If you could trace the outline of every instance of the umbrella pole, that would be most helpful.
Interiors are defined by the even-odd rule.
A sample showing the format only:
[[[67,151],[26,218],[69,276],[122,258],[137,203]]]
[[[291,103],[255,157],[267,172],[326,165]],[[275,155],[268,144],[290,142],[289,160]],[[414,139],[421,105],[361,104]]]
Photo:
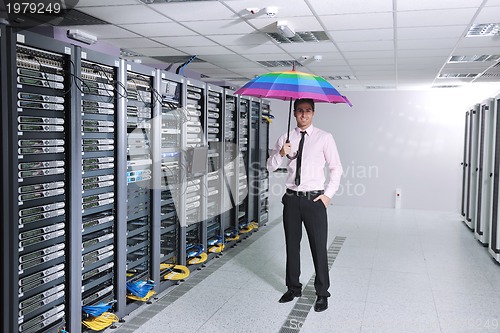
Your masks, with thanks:
[[[288,123],[287,134],[287,138],[286,143],[287,143],[291,142],[289,140],[290,124],[291,120],[292,102],[292,98],[290,98],[289,112]]]

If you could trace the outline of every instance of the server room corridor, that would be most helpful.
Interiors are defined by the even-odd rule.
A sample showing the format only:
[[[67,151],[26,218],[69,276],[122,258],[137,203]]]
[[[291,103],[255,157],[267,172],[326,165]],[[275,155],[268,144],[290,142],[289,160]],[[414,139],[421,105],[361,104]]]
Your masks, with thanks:
[[[255,234],[207,265],[180,285],[169,289],[159,296],[157,300],[125,318],[126,322],[110,332],[125,333],[177,332],[218,333],[243,332],[366,333],[370,332],[391,333],[471,333],[487,333],[500,332],[500,266],[496,265],[483,247],[472,237],[471,232],[460,220],[458,214],[450,212],[329,206],[329,254],[332,265],[330,271],[331,281],[329,307],[326,311],[317,314],[311,307],[316,297],[310,280],[314,273],[306,235],[302,242],[302,270],[301,281],[304,286],[303,296],[289,303],[279,304],[278,299],[286,289],[284,285],[285,265],[284,239],[281,221],[281,204],[275,196],[270,206],[271,221]]]

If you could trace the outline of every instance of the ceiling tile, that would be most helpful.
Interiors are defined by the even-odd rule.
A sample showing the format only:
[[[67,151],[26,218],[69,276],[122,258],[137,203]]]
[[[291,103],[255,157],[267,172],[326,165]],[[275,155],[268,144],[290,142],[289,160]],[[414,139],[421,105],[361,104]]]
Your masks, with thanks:
[[[200,21],[184,22],[183,24],[189,28],[201,34],[205,35],[226,34],[230,33],[235,34],[253,33],[256,30],[250,26],[246,23],[241,21],[227,20],[219,20],[217,21]]]
[[[397,14],[397,24],[398,28],[403,27],[439,26],[448,25],[468,25],[472,19],[476,11],[476,8],[465,8],[461,9],[434,10],[399,12]]]
[[[283,53],[284,54],[278,54],[274,53],[276,54],[249,54],[243,55],[250,60],[254,61],[258,61],[285,60],[295,60],[290,56]]]
[[[392,40],[394,37],[394,29],[361,29],[359,30],[350,30],[332,31],[328,31],[331,35],[335,42],[342,42],[365,41]]]
[[[479,14],[474,21],[474,23],[500,23],[500,5],[497,7],[491,7],[483,8],[480,12]]]
[[[399,58],[412,57],[424,57],[445,56],[449,56],[451,51],[452,50],[448,48],[445,48],[441,49],[410,49],[404,50],[398,49],[397,52],[397,57]]]
[[[500,0],[488,0],[487,4],[485,5],[488,6],[500,6]]]
[[[363,51],[384,50],[394,50],[394,41],[372,41],[370,42],[342,42],[337,44],[341,52],[354,51]]]
[[[130,38],[108,39],[103,39],[101,40],[111,44],[112,44],[121,48],[154,47],[160,47],[164,46],[152,40],[145,38],[141,37],[143,38]]]
[[[181,22],[186,21],[211,20],[220,20],[237,19],[238,17],[235,13],[222,4],[216,1],[196,1],[192,2],[171,2],[151,5],[149,6],[173,20]]]
[[[162,56],[181,55],[186,55],[186,53],[174,49],[169,47],[160,47],[158,48],[130,48],[130,50],[136,52],[145,56]]]
[[[370,29],[393,28],[393,17],[392,13],[369,13],[367,14],[357,14],[335,15],[328,15],[322,16],[322,20],[327,30],[347,30]]]
[[[82,26],[59,27],[65,29],[76,29],[84,31],[96,36],[100,39],[117,38],[134,38],[141,37],[133,32],[123,29],[117,26],[111,25],[86,25]]]
[[[496,54],[500,54],[500,46],[496,47],[477,47],[473,48],[465,47],[458,47],[454,50],[453,55],[480,55],[484,54],[488,55],[489,54],[491,55]]]
[[[221,55],[201,55],[198,57],[206,61],[215,63],[219,62],[228,63],[232,63],[244,61],[248,61],[248,59],[237,54],[225,54]]]
[[[120,25],[120,27],[133,31],[141,35],[148,37],[178,36],[183,36],[196,35],[197,33],[190,30],[175,22],[168,22],[166,23],[155,23],[133,24],[128,24]]]
[[[124,6],[117,6],[95,7],[85,7],[80,10],[85,13],[114,24],[144,23],[145,22],[151,23],[160,22],[167,22],[171,20],[143,5],[128,5]]]
[[[393,50],[373,51],[373,50],[369,52],[364,51],[354,52],[343,52],[343,54],[348,60],[351,59],[363,59],[368,57],[371,58],[384,58],[388,57],[393,58],[394,56],[394,52]]]
[[[411,58],[410,57],[406,58],[398,58],[398,67],[402,67],[408,65],[420,66],[421,65],[437,66],[441,66],[446,62],[448,61],[449,57],[447,56],[442,56],[440,57],[429,57],[421,58],[417,57]]]
[[[266,53],[270,53],[285,54],[282,49],[277,46],[273,44],[267,44],[265,45],[238,45],[226,46],[230,49],[236,53],[245,55],[246,54]]]
[[[188,46],[184,47],[178,47],[176,48],[188,54],[197,55],[211,55],[228,54],[232,54],[233,52],[224,47],[220,46]]]
[[[317,53],[333,52],[338,53],[337,49],[334,44],[328,41],[324,41],[320,42],[296,43],[279,44],[284,50],[289,53],[300,53],[303,55],[313,55]]]
[[[459,8],[476,7],[480,6],[483,0],[438,0],[440,1],[432,0],[421,0],[417,1],[413,0],[397,0],[397,10],[400,11],[418,10],[435,9],[444,9]]]
[[[397,44],[398,50],[411,49],[431,49],[435,48],[440,49],[446,48],[451,52],[452,49],[456,44],[459,39],[451,38],[444,39],[429,39],[407,40],[399,40]]]
[[[171,47],[190,46],[213,46],[217,44],[202,36],[183,36],[179,37],[175,36],[171,36],[169,37],[155,37],[151,39]]]
[[[465,37],[460,40],[458,47],[473,47],[477,48],[486,47],[500,47],[500,36],[494,36],[492,37]]]
[[[450,26],[428,27],[422,27],[400,28],[397,31],[397,36],[398,40],[411,39],[439,38],[445,38],[452,37],[459,38],[464,35],[465,30],[466,32],[467,25],[460,25],[458,26]]]
[[[371,0],[358,0],[354,1],[350,0],[337,0],[333,3],[329,1],[321,0],[308,0],[315,12],[319,15],[345,14],[364,13],[389,12],[393,11],[393,0],[379,0],[375,1]]]
[[[263,34],[259,32],[247,34],[239,34],[217,35],[204,35],[208,38],[219,44],[228,46],[233,45],[255,45],[270,44],[274,44],[267,35]]]
[[[394,58],[365,58],[363,59],[348,59],[349,64],[354,65],[361,65],[359,64],[368,65],[386,65],[395,64],[395,62]]]

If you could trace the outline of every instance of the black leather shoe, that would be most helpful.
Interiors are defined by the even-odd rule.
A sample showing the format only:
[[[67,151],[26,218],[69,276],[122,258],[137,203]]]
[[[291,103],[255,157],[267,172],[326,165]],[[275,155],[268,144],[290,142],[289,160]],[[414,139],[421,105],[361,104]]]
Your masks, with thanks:
[[[327,309],[328,307],[328,298],[325,296],[318,296],[314,306],[314,310],[317,312],[321,312]]]
[[[284,303],[292,301],[295,297],[299,297],[302,296],[301,291],[297,292],[295,292],[292,290],[288,290],[287,292],[283,294],[281,298],[279,299],[279,303]]]

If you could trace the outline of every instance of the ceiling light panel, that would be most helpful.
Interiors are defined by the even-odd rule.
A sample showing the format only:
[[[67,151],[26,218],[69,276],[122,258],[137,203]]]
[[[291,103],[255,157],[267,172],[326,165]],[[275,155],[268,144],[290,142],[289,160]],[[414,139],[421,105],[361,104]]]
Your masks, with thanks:
[[[485,24],[473,24],[466,34],[466,37],[486,37],[495,36],[500,34],[500,23],[489,23]]]
[[[453,79],[457,78],[461,79],[468,78],[474,78],[478,75],[480,75],[477,73],[441,73],[443,74],[439,74],[438,77],[440,79]]]
[[[294,60],[272,60],[268,61],[257,61],[257,63],[267,67],[285,67],[289,68],[293,67],[294,64],[294,62],[296,67],[302,67],[302,64],[301,64]]]
[[[472,55],[468,56],[453,56],[449,59],[448,63],[458,63],[477,62],[485,62],[496,61],[500,60],[500,55]]]

